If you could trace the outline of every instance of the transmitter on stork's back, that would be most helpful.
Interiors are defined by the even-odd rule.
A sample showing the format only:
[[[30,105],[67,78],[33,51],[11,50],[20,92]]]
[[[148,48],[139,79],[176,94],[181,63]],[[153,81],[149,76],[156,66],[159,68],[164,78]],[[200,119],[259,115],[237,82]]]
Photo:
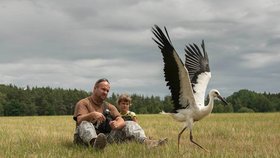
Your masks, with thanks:
[[[204,105],[205,97],[205,92],[209,81],[211,77],[208,55],[205,49],[204,41],[202,39],[201,50],[196,44],[190,45],[186,45],[185,52],[185,62],[183,63],[173,46],[169,36],[166,28],[164,27],[165,31],[165,35],[163,32],[156,24],[152,29],[155,38],[152,38],[158,45],[161,51],[163,57],[164,67],[163,69],[164,71],[165,80],[171,92],[171,95],[174,107],[172,112],[170,113],[174,119],[180,122],[184,122],[184,127],[178,135],[178,149],[179,151],[180,140],[181,134],[188,128],[190,131],[190,141],[206,151],[209,151],[197,143],[193,139],[192,132],[192,128],[195,121],[198,121],[206,116],[211,113],[214,105],[214,99],[217,98],[227,104],[225,100],[220,94],[218,90],[212,89],[209,93],[209,101],[208,105]]]

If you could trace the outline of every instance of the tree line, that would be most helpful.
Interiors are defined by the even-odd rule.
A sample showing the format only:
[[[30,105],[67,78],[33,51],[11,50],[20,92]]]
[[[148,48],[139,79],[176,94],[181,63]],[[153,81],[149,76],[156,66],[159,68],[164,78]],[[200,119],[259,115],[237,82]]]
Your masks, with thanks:
[[[23,88],[12,85],[4,85],[0,84],[0,116],[22,116],[45,115],[72,115],[76,104],[79,100],[88,96],[92,93],[83,90],[42,87],[29,87]],[[225,105],[216,99],[213,111],[215,113],[249,112],[273,112],[280,111],[280,93],[276,94],[264,93],[258,93],[244,89],[234,93],[226,98],[228,105]],[[165,96],[163,99],[158,96],[147,96],[136,94],[131,94],[132,101],[132,105],[130,109],[138,114],[155,114],[163,111],[167,112],[171,111],[173,106],[171,96]],[[112,93],[112,95],[108,97],[107,101],[115,105],[116,105],[116,101],[119,94]],[[206,104],[209,102],[206,98]]]

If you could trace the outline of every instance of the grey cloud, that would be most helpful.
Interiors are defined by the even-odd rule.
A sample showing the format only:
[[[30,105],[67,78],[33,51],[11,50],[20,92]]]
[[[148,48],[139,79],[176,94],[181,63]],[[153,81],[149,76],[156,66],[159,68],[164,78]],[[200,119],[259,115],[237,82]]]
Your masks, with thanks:
[[[201,39],[205,39],[206,48],[209,55],[212,74],[208,89],[213,88],[221,89],[227,96],[240,89],[247,88],[251,90],[277,92],[279,76],[279,24],[278,18],[280,7],[279,1],[273,0],[262,0],[254,2],[247,0],[241,0],[226,2],[221,0],[209,1],[181,1],[151,0],[139,1],[121,0],[113,1],[87,0],[80,2],[73,0],[43,1],[26,1],[11,0],[0,2],[0,17],[2,22],[0,26],[0,82],[7,84],[11,83],[22,86],[28,85],[37,86],[47,86],[84,89],[90,91],[95,80],[102,77],[110,78],[112,85],[112,92],[124,92],[164,96],[170,94],[164,79],[162,57],[158,48],[152,40],[151,28],[155,23],[161,27],[166,26],[169,32],[170,37],[177,51],[184,61],[184,48],[186,44],[193,43],[201,44]]]

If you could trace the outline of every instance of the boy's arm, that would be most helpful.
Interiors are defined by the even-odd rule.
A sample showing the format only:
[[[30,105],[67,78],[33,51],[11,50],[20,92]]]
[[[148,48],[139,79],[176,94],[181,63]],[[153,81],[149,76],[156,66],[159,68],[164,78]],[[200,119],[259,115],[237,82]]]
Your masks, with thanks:
[[[130,113],[132,120],[132,121],[137,122],[139,122],[137,120],[136,113],[135,113],[131,111]]]

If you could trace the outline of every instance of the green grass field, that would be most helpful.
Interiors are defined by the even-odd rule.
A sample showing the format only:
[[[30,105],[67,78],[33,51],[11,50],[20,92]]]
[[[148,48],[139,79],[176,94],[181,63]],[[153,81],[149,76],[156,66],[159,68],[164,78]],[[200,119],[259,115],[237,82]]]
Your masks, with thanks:
[[[182,128],[182,124],[174,121],[170,116],[164,115],[138,115],[138,119],[141,126],[145,129],[146,135],[156,139],[166,137],[169,139],[167,145],[153,149],[147,149],[144,145],[133,142],[118,144],[111,144],[107,146],[103,152],[97,151],[87,147],[73,145],[72,140],[74,128],[75,125],[72,116],[45,116],[23,117],[0,117],[0,157],[80,157],[119,157],[123,158],[132,157],[150,158],[195,157],[247,157],[280,157],[280,113],[254,113],[250,114],[213,114],[196,123],[193,130],[194,139],[200,144],[212,152],[208,153],[204,151],[189,142],[189,132],[187,131],[182,135],[180,153],[177,152],[177,135]]]

